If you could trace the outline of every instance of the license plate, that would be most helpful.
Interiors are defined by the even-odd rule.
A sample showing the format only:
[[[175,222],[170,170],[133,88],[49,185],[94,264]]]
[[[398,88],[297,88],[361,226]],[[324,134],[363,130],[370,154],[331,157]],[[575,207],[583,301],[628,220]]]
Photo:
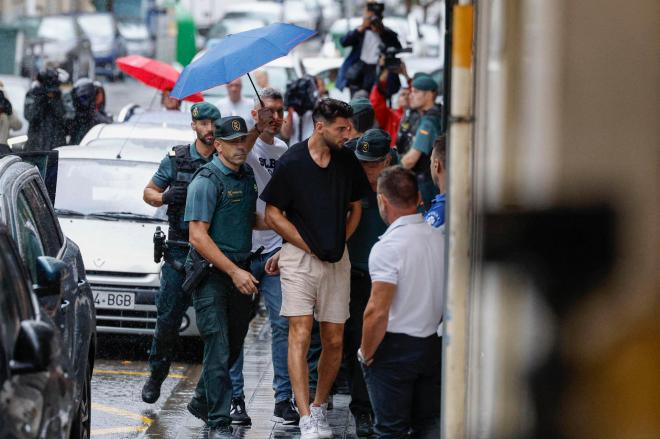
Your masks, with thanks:
[[[134,309],[135,305],[135,293],[103,292],[94,292],[94,302],[96,308],[109,309]]]

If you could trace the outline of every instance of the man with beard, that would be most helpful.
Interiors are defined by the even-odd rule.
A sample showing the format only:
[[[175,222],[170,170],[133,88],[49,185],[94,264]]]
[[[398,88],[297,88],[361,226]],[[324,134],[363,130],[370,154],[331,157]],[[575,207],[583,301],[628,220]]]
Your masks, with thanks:
[[[161,162],[158,169],[144,190],[143,200],[148,204],[157,208],[166,203],[169,225],[167,248],[164,255],[165,262],[162,268],[161,286],[157,301],[157,321],[149,359],[151,374],[142,390],[142,400],[148,403],[155,403],[159,397],[161,384],[168,374],[183,316],[190,305],[190,297],[182,291],[181,286],[185,277],[183,267],[188,251],[188,228],[183,218],[186,202],[187,188],[196,170],[210,161],[214,152],[214,121],[220,118],[220,112],[213,104],[202,102],[193,105],[191,109],[192,121],[191,125],[197,137],[193,144],[174,146]]]
[[[302,439],[332,438],[333,434],[327,420],[327,399],[341,363],[344,325],[349,315],[350,264],[346,244],[358,225],[361,214],[361,198],[366,195],[369,186],[365,175],[353,152],[343,147],[349,136],[352,110],[349,104],[333,99],[322,99],[313,110],[314,132],[310,138],[293,146],[279,159],[272,177],[260,197],[266,204],[265,219],[267,224],[283,238],[284,244],[272,264],[279,267],[282,291],[281,315],[289,319],[288,365],[290,378],[301,418],[299,423]],[[322,351],[318,367],[318,383],[313,403],[309,406],[308,369],[307,357],[314,317],[320,322]]]

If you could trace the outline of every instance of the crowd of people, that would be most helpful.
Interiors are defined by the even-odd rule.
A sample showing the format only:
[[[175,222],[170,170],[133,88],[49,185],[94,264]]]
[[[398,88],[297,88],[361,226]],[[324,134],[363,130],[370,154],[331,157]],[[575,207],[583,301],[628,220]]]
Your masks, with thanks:
[[[228,97],[215,106],[205,101],[191,106],[194,143],[173,147],[144,191],[144,201],[153,206],[167,205],[170,227],[158,307],[158,320],[149,361],[151,373],[142,390],[143,401],[156,402],[172,359],[177,331],[186,308],[192,303],[204,344],[203,371],[187,410],[208,424],[210,438],[231,437],[231,425],[250,424],[243,389],[243,342],[261,296],[266,307],[271,327],[274,401],[273,420],[288,424],[299,424],[302,439],[333,437],[326,415],[339,371],[345,369],[358,436],[389,437],[438,435],[440,411],[441,331],[443,305],[445,150],[441,107],[437,104],[438,84],[424,73],[408,79],[403,63],[398,69],[377,69],[375,81],[367,94],[355,94],[350,103],[319,96],[309,114],[309,132],[292,136],[295,108],[285,108],[285,92],[267,87],[251,102],[242,97],[240,80],[228,84]],[[406,77],[396,97],[397,108],[389,108],[387,83],[402,72]]]

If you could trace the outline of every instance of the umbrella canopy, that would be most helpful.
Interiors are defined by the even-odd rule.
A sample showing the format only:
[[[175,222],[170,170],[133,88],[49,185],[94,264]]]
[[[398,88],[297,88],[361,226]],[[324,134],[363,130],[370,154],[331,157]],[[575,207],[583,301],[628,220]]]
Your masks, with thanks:
[[[208,89],[218,85],[225,84],[275,59],[286,55],[297,45],[315,35],[315,31],[287,23],[274,23],[265,27],[228,35],[211,47],[207,51],[202,57],[187,66],[183,71],[170,95],[177,98]]]
[[[180,74],[175,68],[170,65],[160,61],[138,55],[129,55],[129,56],[117,58],[116,62],[119,69],[125,73],[149,86],[162,91],[172,89],[177,81]],[[203,95],[191,93],[183,99],[193,102],[199,102],[203,101]]]

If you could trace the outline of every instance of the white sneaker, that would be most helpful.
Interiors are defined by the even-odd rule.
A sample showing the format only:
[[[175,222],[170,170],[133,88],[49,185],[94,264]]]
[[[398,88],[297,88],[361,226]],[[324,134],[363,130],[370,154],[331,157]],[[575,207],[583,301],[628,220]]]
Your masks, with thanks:
[[[306,416],[301,416],[299,423],[300,433],[301,431],[300,439],[320,439],[316,420],[310,415]]]
[[[329,439],[333,437],[333,433],[328,423],[327,418],[327,403],[319,406],[310,405],[310,409],[312,418],[316,421],[319,438],[324,439]]]

